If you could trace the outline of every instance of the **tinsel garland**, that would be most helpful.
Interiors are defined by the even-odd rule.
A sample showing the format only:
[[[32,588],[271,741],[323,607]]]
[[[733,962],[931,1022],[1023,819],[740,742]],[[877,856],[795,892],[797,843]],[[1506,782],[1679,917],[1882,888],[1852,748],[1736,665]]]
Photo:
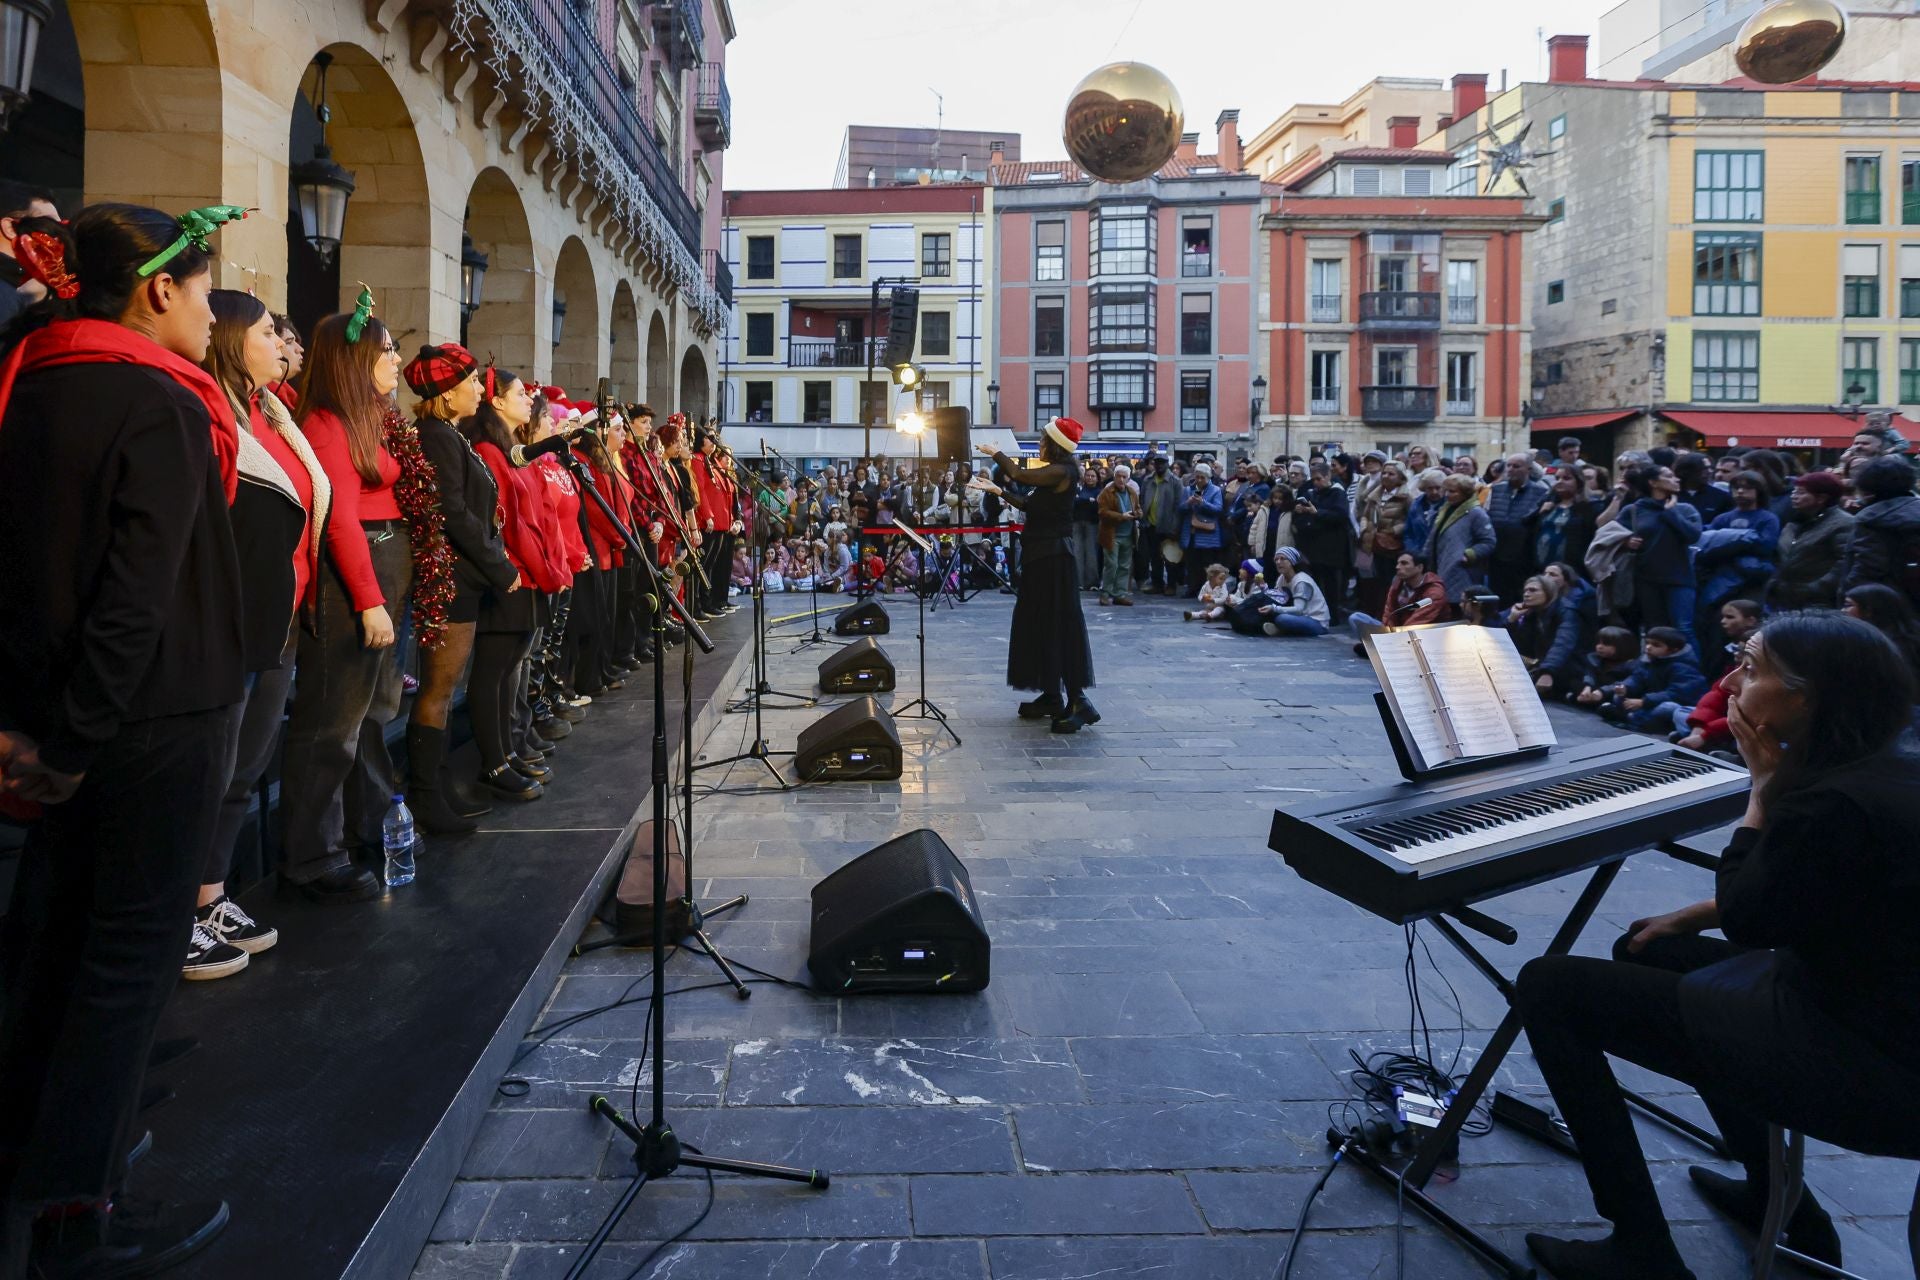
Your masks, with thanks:
[[[455,556],[444,534],[444,517],[440,506],[436,472],[421,448],[416,426],[396,409],[390,408],[382,419],[385,447],[401,470],[393,489],[396,501],[409,526],[414,573],[412,592],[413,621],[418,644],[432,650],[442,643],[456,589],[454,576]]]

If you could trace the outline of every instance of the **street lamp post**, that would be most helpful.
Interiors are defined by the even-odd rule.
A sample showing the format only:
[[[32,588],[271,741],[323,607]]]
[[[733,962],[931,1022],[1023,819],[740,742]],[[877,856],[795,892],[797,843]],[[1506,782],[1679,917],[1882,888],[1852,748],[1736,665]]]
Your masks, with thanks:
[[[556,292],[553,299],[552,308],[552,345],[556,350],[561,346],[565,318],[567,313],[567,302]]]
[[[997,380],[989,383],[986,389],[989,399],[990,422],[997,425],[999,417],[999,397],[1001,388]]]
[[[463,232],[461,260],[461,295],[460,300],[462,345],[467,341],[469,322],[481,306],[485,275],[489,265],[488,256],[478,250],[469,236]]]
[[[43,26],[53,16],[48,0],[5,0],[0,5],[0,131],[4,131],[17,111],[28,104],[39,38]]]
[[[334,161],[326,139],[326,130],[331,118],[331,111],[326,98],[326,81],[332,55],[323,51],[314,56],[313,65],[318,69],[314,109],[321,128],[321,135],[310,158],[291,167],[290,176],[305,238],[324,263],[331,264],[342,238],[347,204],[355,190],[355,177]]]

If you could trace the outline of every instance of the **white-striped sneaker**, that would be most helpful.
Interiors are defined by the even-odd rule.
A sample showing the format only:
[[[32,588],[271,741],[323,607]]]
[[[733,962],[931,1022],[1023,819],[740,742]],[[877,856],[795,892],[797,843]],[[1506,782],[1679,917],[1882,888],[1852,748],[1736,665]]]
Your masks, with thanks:
[[[224,895],[213,903],[196,910],[196,921],[207,926],[223,942],[250,954],[258,954],[273,947],[277,942],[277,929],[257,922],[229,898]]]
[[[249,954],[235,946],[222,942],[214,931],[196,919],[192,932],[182,977],[188,980],[206,980],[223,978],[243,970],[250,962]]]

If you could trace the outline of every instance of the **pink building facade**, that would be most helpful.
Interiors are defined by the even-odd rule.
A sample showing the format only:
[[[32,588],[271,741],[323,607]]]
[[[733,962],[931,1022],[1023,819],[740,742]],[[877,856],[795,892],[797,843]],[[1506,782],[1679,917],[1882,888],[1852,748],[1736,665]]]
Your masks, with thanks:
[[[1257,176],[1239,172],[1233,113],[1222,113],[1218,154],[1198,155],[1194,134],[1158,175],[1123,185],[1093,181],[1069,162],[1000,163],[994,167],[994,307],[996,420],[1027,438],[1052,416],[1072,416],[1087,426],[1089,442],[1153,442],[1180,453],[1244,452],[1255,416],[1259,290],[1257,238],[1261,185]]]

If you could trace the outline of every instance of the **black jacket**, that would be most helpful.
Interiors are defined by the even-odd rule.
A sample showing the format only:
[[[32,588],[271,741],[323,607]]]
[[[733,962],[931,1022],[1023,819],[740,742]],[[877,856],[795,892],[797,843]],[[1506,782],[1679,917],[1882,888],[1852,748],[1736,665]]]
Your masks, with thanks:
[[[78,772],[130,722],[221,708],[241,701],[245,671],[239,567],[226,497],[212,453],[208,415],[200,401],[160,371],[134,365],[83,364],[24,374],[16,383],[0,431],[0,650],[0,727],[22,731],[40,741],[43,761],[58,771]]]
[[[295,554],[308,516],[294,495],[273,478],[249,465],[249,448],[259,451],[253,457],[265,456],[265,448],[243,438],[241,466],[236,497],[229,513],[240,573],[244,665],[247,672],[277,669],[286,650],[294,616]],[[323,530],[314,530],[315,539],[323,538]]]
[[[506,595],[519,575],[508,557],[495,518],[499,495],[492,473],[452,423],[425,416],[415,422],[424,455],[434,468],[447,539],[457,558],[456,578],[464,591]]]
[[[1848,548],[1842,580],[1842,593],[1865,583],[1882,583],[1913,596],[1913,585],[1909,580],[1908,566],[1920,560],[1920,497],[1904,495],[1868,504],[1855,514],[1853,538]]]

